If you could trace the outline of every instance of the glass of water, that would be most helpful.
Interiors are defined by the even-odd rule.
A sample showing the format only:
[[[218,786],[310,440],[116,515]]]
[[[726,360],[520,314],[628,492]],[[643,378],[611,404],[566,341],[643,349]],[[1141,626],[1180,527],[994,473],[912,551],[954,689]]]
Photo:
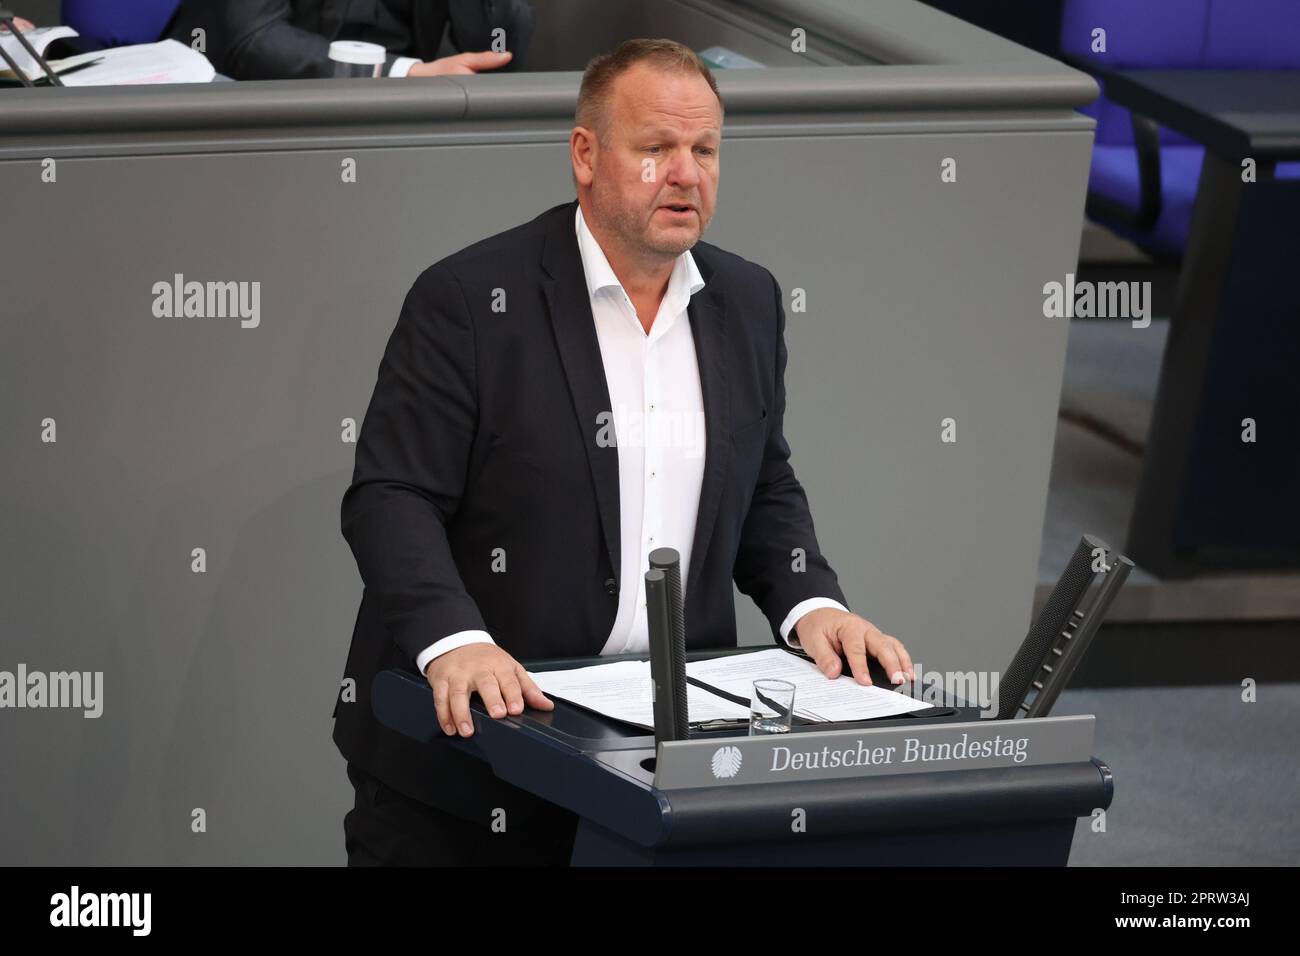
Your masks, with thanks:
[[[751,714],[749,734],[754,735],[777,733],[789,733],[791,729],[795,687],[791,682],[775,679],[761,679],[754,681],[751,702]]]

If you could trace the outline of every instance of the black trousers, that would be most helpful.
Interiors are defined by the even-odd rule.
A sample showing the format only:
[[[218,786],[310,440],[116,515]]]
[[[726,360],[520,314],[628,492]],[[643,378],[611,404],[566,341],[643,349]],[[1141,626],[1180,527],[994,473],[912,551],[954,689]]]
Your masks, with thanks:
[[[494,832],[487,811],[482,824],[463,819],[403,795],[354,764],[348,762],[347,773],[356,793],[354,807],[344,817],[345,844],[349,866],[568,866],[578,820],[575,814],[552,804],[523,823],[512,825],[508,818],[504,830]]]

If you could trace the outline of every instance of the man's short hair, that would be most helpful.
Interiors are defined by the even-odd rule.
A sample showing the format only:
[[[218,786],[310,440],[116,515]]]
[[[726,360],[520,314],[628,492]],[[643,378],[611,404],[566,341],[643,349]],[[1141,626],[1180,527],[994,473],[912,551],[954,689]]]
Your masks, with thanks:
[[[722,106],[713,74],[704,62],[690,47],[669,39],[641,39],[625,40],[612,51],[593,58],[585,68],[579,91],[575,116],[576,124],[596,131],[598,139],[604,141],[608,128],[608,104],[614,81],[634,65],[642,63],[671,72],[695,72],[704,78]]]

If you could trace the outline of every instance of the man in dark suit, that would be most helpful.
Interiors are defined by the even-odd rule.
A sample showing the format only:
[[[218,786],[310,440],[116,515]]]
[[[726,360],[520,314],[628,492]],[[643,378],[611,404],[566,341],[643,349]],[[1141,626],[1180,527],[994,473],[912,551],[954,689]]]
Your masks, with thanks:
[[[579,200],[549,210],[526,224],[478,243],[426,269],[409,292],[385,352],[357,447],[355,473],[342,505],[342,526],[365,585],[345,675],[355,681],[356,698],[337,705],[334,739],[348,762],[357,802],[344,823],[349,862],[565,862],[572,844],[574,816],[497,780],[486,766],[440,739],[426,747],[378,725],[367,698],[371,680],[380,669],[415,667],[427,677],[445,734],[472,736],[471,695],[477,692],[491,718],[553,707],[518,661],[639,651],[647,647],[642,579],[650,549],[667,545],[681,552],[688,647],[736,644],[732,581],[764,611],[777,640],[802,645],[828,677],[840,676],[842,653],[857,681],[869,684],[868,657],[875,657],[897,684],[913,670],[904,646],[847,609],[834,572],[820,551],[805,495],[791,467],[783,426],[785,406],[782,292],[768,270],[699,240],[714,211],[723,110],[709,69],[687,48],[667,40],[637,40],[591,62],[584,76],[569,151]]]
[[[328,55],[331,40],[355,40],[379,44],[389,51],[382,75],[398,77],[475,72],[519,67],[534,30],[534,14],[528,0],[216,0],[185,0],[168,29],[168,36],[190,45],[196,29],[204,30],[206,54],[219,73],[240,80],[332,77],[334,66]],[[447,27],[450,43],[463,53],[440,58],[436,57]],[[494,30],[503,30],[504,52],[493,48]]]

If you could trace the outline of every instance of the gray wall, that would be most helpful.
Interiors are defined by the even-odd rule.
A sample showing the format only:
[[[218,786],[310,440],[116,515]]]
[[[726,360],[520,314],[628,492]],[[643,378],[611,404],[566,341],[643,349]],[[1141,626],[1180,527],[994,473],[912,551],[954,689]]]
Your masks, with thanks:
[[[527,118],[309,130],[155,129],[166,107],[152,92],[53,91],[50,110],[16,112],[0,151],[0,188],[9,221],[28,224],[3,261],[0,604],[5,608],[0,669],[104,671],[105,715],[94,721],[68,710],[0,710],[0,863],[339,863],[350,788],[329,737],[331,714],[361,587],[337,520],[355,449],[340,440],[340,420],[361,419],[404,292],[427,263],[571,197],[562,109]],[[821,538],[856,609],[903,640],[926,668],[1001,670],[1025,632],[1033,592],[1067,327],[1041,318],[1041,286],[1075,262],[1092,124],[1058,106],[1013,107],[1016,84],[976,104],[969,84],[935,95],[933,75],[826,72],[823,92],[802,100],[806,71],[788,71],[778,96],[770,78],[723,77],[729,109],[719,209],[708,239],[771,268],[786,291],[806,289],[808,312],[789,314],[788,432]],[[241,330],[236,319],[155,319],[151,286],[180,272],[188,279],[261,282],[261,327]],[[231,90],[165,94],[194,97],[188,117],[215,103],[206,122],[256,114]],[[471,116],[490,111],[513,87],[479,77],[451,98]],[[451,84],[370,87],[400,105],[404,90],[426,90],[434,109]],[[767,640],[766,626],[741,598],[740,640]],[[101,136],[75,116],[87,107],[122,120]],[[340,183],[341,157],[358,159],[358,183]],[[958,183],[939,183],[939,161],[958,159]],[[42,156],[57,155],[57,183],[41,183]],[[941,444],[939,421],[957,418],[958,443]],[[208,833],[190,832],[192,808],[207,810]],[[207,549],[207,573],[191,572],[192,548]],[[41,421],[57,419],[57,444],[41,442]],[[577,78],[556,76],[570,107]],[[290,84],[274,88],[286,102],[307,94]],[[911,110],[897,87],[916,80]]]

